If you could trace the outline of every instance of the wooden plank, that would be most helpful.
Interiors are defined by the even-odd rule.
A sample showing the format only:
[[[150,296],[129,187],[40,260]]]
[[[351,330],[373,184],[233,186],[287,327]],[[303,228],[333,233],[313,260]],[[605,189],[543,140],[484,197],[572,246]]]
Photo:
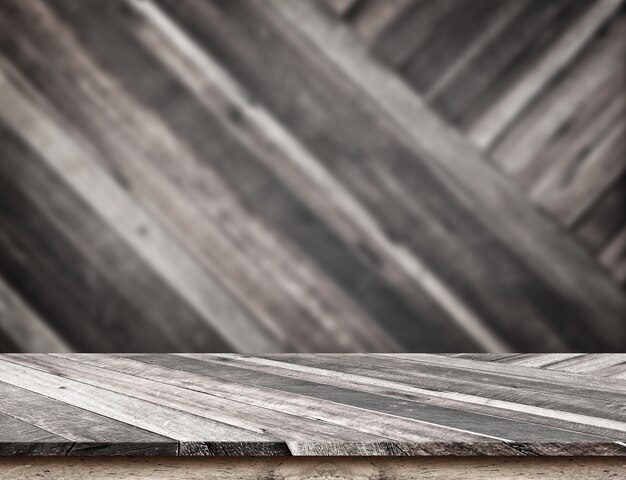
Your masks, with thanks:
[[[495,36],[483,47],[478,55],[448,83],[446,87],[438,91],[437,95],[431,97],[430,101],[434,108],[442,113],[446,119],[468,131],[485,111],[497,103],[516,83],[519,76],[527,72],[533,72],[533,67],[545,51],[572,22],[588,7],[590,2],[570,1],[558,1],[544,2],[532,0],[515,17],[510,20],[508,26]],[[469,137],[475,139],[470,130]],[[483,144],[475,140],[482,149]]]
[[[529,367],[542,367],[564,359],[581,356],[583,354],[519,354],[497,359],[487,357],[487,361],[481,361],[482,355],[478,354],[468,359],[465,355],[458,358],[442,358],[438,355],[422,354],[396,354],[398,358],[417,359],[421,361],[457,367],[475,371],[491,372],[514,376],[525,377],[556,384],[582,387],[586,386],[601,391],[611,392],[619,394],[626,392],[626,383],[620,382],[614,382],[608,383],[602,379],[584,378],[568,372],[556,372]]]
[[[566,359],[583,355],[579,353],[564,353],[562,354],[519,354],[512,357],[495,360],[501,363],[521,365],[532,367],[542,368],[550,364]]]
[[[1,412],[0,413],[0,456],[29,455],[66,455],[70,450],[72,446],[72,442],[67,439],[40,428]]]
[[[469,135],[481,147],[487,147],[533,99],[570,61],[575,58],[593,36],[611,16],[617,12],[622,4],[622,0],[601,0],[590,6],[583,16],[579,19],[561,35],[557,42],[541,60],[536,67],[528,71],[515,87],[507,92],[505,98],[484,114],[480,120],[474,124]],[[583,2],[587,7],[591,2]],[[564,20],[562,15],[559,21]]]
[[[5,234],[2,238],[6,248],[0,264],[28,300],[46,314],[46,318],[74,345],[89,349],[135,351],[147,348],[164,351],[178,348],[196,351],[211,348],[223,351],[229,349],[228,344],[147,265],[143,263],[121,238],[86,205],[84,199],[73,193],[37,153],[0,123],[2,161],[0,174],[3,190],[10,199],[0,213]],[[90,328],[83,328],[86,320]]]
[[[76,44],[60,44],[51,32],[40,33],[55,52],[63,56],[76,76],[96,89],[107,87],[107,101],[89,94],[84,102],[67,102],[68,84],[62,75],[39,84],[67,116],[84,119],[78,126],[108,153],[108,160],[124,173],[144,201],[167,214],[167,222],[184,231],[195,252],[210,265],[265,324],[254,328],[261,332],[265,326],[282,342],[291,341],[296,349],[307,350],[315,349],[352,350],[358,349],[393,350],[394,346],[367,316],[309,261],[304,252],[264,224],[265,220],[290,231],[308,246],[317,242],[336,244],[336,240],[295,200],[229,131],[241,127],[238,122],[227,129],[223,123],[233,123],[233,115],[220,109],[222,118],[217,119],[190,94],[167,69],[160,66],[131,33],[135,20],[115,7],[104,6],[84,9],[81,5],[61,2],[55,6],[85,39],[83,43],[91,49],[85,52]],[[93,35],[99,28],[124,54],[109,55],[116,49],[104,48]],[[46,70],[47,65],[21,58],[22,67]],[[86,68],[86,53],[91,53],[102,64]],[[163,91],[176,92],[177,102],[162,102]],[[168,198],[154,189],[155,182],[167,189]],[[317,249],[339,258],[344,251]],[[322,334],[327,329],[348,330],[340,334]],[[30,16],[48,18],[51,14],[34,11]],[[115,86],[121,81],[133,95]],[[125,125],[119,125],[118,115],[124,116]],[[250,331],[240,337],[256,338]],[[213,136],[205,135],[209,124]],[[230,162],[222,162],[224,155],[230,156]],[[211,220],[199,224],[197,217]],[[347,252],[353,264],[355,254]],[[326,318],[338,318],[333,325]],[[338,265],[348,273],[351,268]],[[127,130],[135,133],[129,139]],[[314,229],[317,239],[310,235]]]
[[[398,357],[385,355],[390,361],[380,363],[392,366],[391,360],[407,359],[415,362],[415,367],[421,373],[439,376],[448,376],[470,380],[477,377],[481,383],[530,389],[561,394],[566,397],[571,396],[605,400],[619,403],[626,400],[626,392],[620,390],[607,382],[596,382],[594,389],[586,384],[586,378],[578,377],[577,382],[571,382],[557,377],[552,383],[546,383],[546,375],[539,375],[534,379],[527,378],[510,372],[504,373],[481,371],[477,373],[473,372],[471,368],[461,368],[451,365],[453,361],[440,361],[433,366],[432,356],[416,354]],[[597,361],[600,365],[612,362],[626,361],[626,355],[618,354],[601,354]],[[590,364],[589,369],[595,363],[589,359],[576,357],[572,360],[576,363]],[[552,369],[554,365],[559,365],[560,361],[556,361],[545,368]],[[566,370],[575,373],[582,373],[575,370]],[[425,358],[424,363],[421,358]]]
[[[626,282],[626,224],[606,246],[600,254],[599,258],[600,262],[612,272],[616,279],[624,285]]]
[[[597,369],[601,369],[615,365],[624,364],[626,361],[626,354],[608,354],[604,355],[594,354],[588,354],[581,356],[564,360],[548,365],[546,368],[557,370],[583,374],[589,374],[594,375]]]
[[[448,83],[451,79],[444,79],[450,69],[459,70],[453,66],[474,48],[474,42],[480,42],[480,35],[502,16],[506,16],[511,7],[518,10],[524,6],[527,1],[509,2],[502,2],[491,0],[479,0],[471,2],[455,2],[453,9],[436,22],[424,41],[420,43],[409,59],[400,69],[400,73],[418,93],[423,93],[425,98],[431,98],[443,88],[443,83]]]
[[[41,351],[56,352],[66,352],[71,349],[48,324],[27,305],[19,295],[8,284],[0,275],[0,334],[7,336],[16,349],[25,352],[37,352]]]
[[[428,35],[437,25],[438,20],[451,12],[459,3],[454,0],[445,0],[434,2],[419,0],[413,0],[399,11],[394,20],[387,25],[372,45],[372,51],[393,69],[398,68],[408,60],[414,50],[426,39]]]
[[[626,210],[622,207],[626,202],[626,171],[618,178],[573,226],[574,231],[584,244],[588,246],[591,251],[598,254],[626,224]]]
[[[495,163],[509,174],[526,190],[532,187],[553,164],[572,163],[577,153],[576,144],[588,125],[593,124],[596,117],[602,118],[605,109],[610,105],[622,83],[621,72],[615,67],[623,56],[626,48],[622,40],[626,26],[623,15],[617,15],[605,27],[606,33],[591,40],[579,57],[568,66],[515,121],[500,137],[490,150]],[[587,205],[581,205],[577,208],[585,209]]]
[[[401,13],[406,6],[411,0],[389,0],[385,1],[373,0],[361,0],[351,12],[346,20],[368,43],[373,42],[379,35],[396,16]]]
[[[266,387],[258,395],[261,400],[254,399],[245,401],[261,401],[269,403],[267,389],[279,391],[278,398],[285,402],[293,397],[295,401],[300,397],[289,394],[297,394],[304,397],[299,403],[313,405],[319,418],[328,419],[320,405],[330,402],[388,414],[405,419],[421,420],[490,437],[496,437],[505,431],[508,441],[526,444],[532,439],[555,444],[561,442],[592,441],[594,437],[524,422],[518,422],[506,417],[506,413],[492,409],[485,412],[488,416],[467,410],[463,404],[439,406],[436,402],[424,403],[415,398],[410,401],[399,395],[395,398],[388,398],[394,395],[387,390],[384,395],[379,395],[356,391],[347,384],[345,389],[337,386],[332,387],[298,378],[281,377],[280,375],[265,374],[223,364],[214,364],[210,366],[194,357],[177,358],[160,355],[131,355],[133,359],[153,365],[159,365],[171,370],[163,370],[162,381],[218,394],[221,387],[213,387],[216,378],[252,387],[262,386]],[[94,358],[70,354],[70,358],[94,363]],[[154,370],[144,367],[140,376],[153,378]],[[360,414],[360,418],[365,421],[366,417]],[[397,432],[397,426],[391,429]],[[400,448],[406,448],[404,442]],[[181,372],[191,372],[186,375]]]
[[[69,446],[63,453],[71,456],[120,455],[176,455],[178,451],[178,442],[112,419],[30,391],[0,382],[0,414],[6,415],[47,432],[50,436],[54,435],[65,438]],[[12,441],[25,443],[36,440],[20,434],[11,435],[11,428],[0,433],[0,442],[4,444]]]
[[[496,300],[508,296],[520,296],[521,289],[506,289],[499,280],[498,285],[487,285],[491,278],[510,278],[520,268],[525,270],[525,266],[510,256],[498,239],[493,238],[493,244],[480,250],[481,260],[476,259],[477,252],[467,238],[472,237],[484,247],[492,235],[479,225],[480,221],[454,198],[455,193],[450,191],[402,144],[381,131],[379,121],[364,110],[363,101],[358,99],[344,85],[311,86],[312,103],[319,105],[326,104],[329,108],[353,119],[339,124],[333,118],[316,120],[303,109],[299,115],[272,86],[276,81],[284,82],[290,77],[289,88],[301,92],[303,84],[310,84],[313,76],[318,75],[326,82],[336,82],[318,67],[319,62],[292,68],[313,52],[294,52],[294,46],[262,35],[244,44],[234,40],[241,35],[258,35],[258,15],[266,15],[261,12],[251,12],[242,4],[228,4],[228,12],[214,11],[210,4],[193,3],[183,8],[166,2],[165,7],[208,49],[217,42],[242,51],[215,54],[240,78],[247,79],[249,88],[265,98],[275,115],[292,126],[292,131],[339,176],[368,208],[374,211],[389,235],[398,243],[405,243],[421,262],[425,263],[430,283],[437,286],[429,290],[449,312],[454,313],[459,326],[493,350],[503,350],[503,330],[510,328],[502,323],[502,319],[527,309],[538,309],[549,288],[537,291],[538,280],[518,280],[526,285],[523,289],[526,295],[538,295],[534,303],[519,297],[520,309],[512,309]],[[269,44],[280,44],[285,51],[284,55],[265,59],[262,63],[281,61],[275,68],[261,70],[269,76],[252,74],[251,67],[272,49]],[[524,315],[527,326],[529,318],[535,318],[534,327],[544,333],[533,333],[532,345],[536,348],[536,337],[553,341],[551,348],[560,350],[558,338],[547,325],[536,319],[537,315]],[[440,276],[476,276],[481,278],[458,282],[454,291],[441,283]],[[315,131],[330,122],[336,123],[332,129],[324,129],[324,142]],[[251,52],[250,46],[260,45],[266,41],[266,48]],[[327,96],[338,88],[344,89],[330,100]],[[449,263],[450,255],[459,258],[459,262]],[[288,28],[281,25],[271,25],[272,30]],[[489,332],[489,327],[501,330],[495,335]],[[314,69],[306,78],[302,73],[307,69]],[[490,274],[480,274],[489,264]],[[571,315],[580,316],[582,310],[576,309]],[[490,288],[507,291],[487,293]],[[520,331],[516,330],[517,341],[521,342]],[[453,205],[459,205],[463,213],[456,211]],[[493,268],[502,268],[501,273],[495,274]],[[277,19],[273,16],[267,22],[276,23]],[[281,71],[280,78],[270,78]],[[488,254],[499,259],[485,259]],[[276,36],[288,34],[279,30]],[[205,28],[209,22],[214,28]],[[552,296],[552,302],[561,302]],[[490,324],[486,329],[482,322]],[[296,80],[293,75],[303,76]],[[291,65],[287,70],[285,62]]]
[[[303,418],[309,418],[345,427],[360,432],[388,437],[393,443],[378,442],[373,448],[393,450],[395,445],[401,452],[418,441],[422,452],[429,451],[428,443],[439,444],[431,453],[447,450],[450,454],[455,447],[451,443],[463,443],[465,452],[473,451],[477,454],[492,454],[498,451],[516,455],[516,451],[501,443],[493,433],[498,431],[497,421],[490,428],[471,428],[485,423],[485,418],[475,418],[466,414],[456,421],[446,421],[447,410],[438,415],[435,408],[410,409],[395,403],[386,409],[386,398],[333,389],[321,394],[322,386],[313,384],[307,385],[299,384],[291,395],[289,389],[259,388],[264,382],[249,370],[246,383],[240,377],[236,383],[220,380],[219,370],[213,375],[214,368],[207,371],[205,363],[204,374],[196,374],[180,368],[190,364],[186,359],[171,357],[167,368],[160,368],[151,363],[152,367],[147,369],[142,357],[132,357],[136,360],[106,356],[71,355],[63,357],[119,372],[131,373],[136,376],[222,397],[231,401],[254,405]],[[354,434],[342,428],[335,431],[336,437],[341,443],[327,443],[328,453],[341,454],[342,444],[358,443],[353,448],[365,455],[368,449],[351,438]],[[287,441],[294,455],[311,455],[320,447],[311,441],[301,442]],[[533,432],[536,436],[557,441],[562,438],[556,430],[543,432],[535,427]],[[569,437],[570,441],[591,441],[599,438],[576,435]],[[309,428],[302,426],[307,437],[312,436]],[[201,362],[191,365],[197,367],[203,366]],[[527,440],[532,430],[526,430]],[[516,425],[511,425],[511,430],[515,431]],[[444,446],[448,441],[452,445]]]
[[[458,74],[466,69],[480,54],[483,49],[496,37],[500,35],[502,31],[508,28],[510,24],[520,12],[524,8],[528,5],[529,0],[524,1],[508,2],[499,2],[499,8],[495,10],[496,15],[492,17],[490,22],[484,25],[481,31],[469,45],[463,45],[463,53],[447,65],[442,73],[433,85],[423,93],[423,97],[427,102],[434,98],[452,82]],[[482,20],[478,20],[479,25]]]
[[[360,479],[372,478],[406,480],[418,478],[426,480],[498,480],[504,478],[522,478],[526,480],[601,480],[626,477],[626,467],[622,458],[543,458],[539,457],[461,458],[335,458],[329,459],[299,458],[159,458],[124,457],[120,458],[31,458],[27,463],[18,458],[0,458],[0,480],[51,480],[61,478],[69,480],[80,480],[87,477],[96,480],[107,480],[113,478],[131,478],[139,480],[203,480],[207,478],[230,480],[256,480],[260,478],[279,478],[284,480],[349,478]]]
[[[598,438],[524,424],[450,409],[398,401],[391,402],[385,397],[336,388],[325,388],[321,385],[305,381],[286,382],[281,377],[262,375],[248,371],[214,366],[210,369],[192,359],[157,356],[132,356],[141,362],[149,361],[150,365],[162,365],[168,367],[163,369],[154,368],[146,369],[145,365],[133,367],[133,363],[90,356],[72,355],[68,358],[112,368],[120,372],[125,370],[125,366],[133,371],[135,375],[222,396],[243,402],[263,405],[267,408],[279,408],[284,411],[302,416],[309,416],[314,410],[316,418],[335,423],[339,420],[346,422],[356,414],[360,421],[345,426],[379,434],[381,430],[371,430],[389,419],[388,414],[404,419],[396,425],[389,424],[383,431],[397,440],[409,440],[410,436],[403,434],[408,426],[414,425],[409,419],[455,429],[434,431],[432,435],[441,439],[462,435],[466,432],[485,437],[482,441],[488,442],[490,438],[495,440],[502,431],[506,431],[508,440],[523,443],[532,438],[557,442],[566,438],[570,441],[592,441]],[[227,383],[234,379],[228,373],[236,375],[236,384],[246,385],[246,389]],[[338,407],[347,404],[356,409]],[[368,417],[367,411],[376,413]],[[272,388],[255,388],[262,385]],[[218,382],[216,377],[228,382]],[[414,424],[417,429],[425,426]]]
[[[562,456],[626,456],[626,424],[621,400],[615,398],[612,403],[572,393],[567,406],[561,405],[567,393],[557,387],[550,394],[533,387],[528,379],[517,377],[520,392],[512,392],[503,374],[498,385],[494,385],[490,376],[460,368],[445,369],[431,362],[384,355],[278,355],[267,358],[228,354],[130,355],[61,354],[31,355],[13,354],[0,357],[0,401],[0,424],[4,415],[8,418],[9,440],[1,444],[15,454],[28,453],[41,443],[29,440],[33,431],[58,436],[70,442],[63,455],[110,455],[253,456],[518,456],[535,455]],[[603,368],[618,357],[605,357],[604,365],[592,356],[595,365]],[[535,368],[499,364],[503,367],[540,371]],[[542,371],[547,374],[587,376],[565,372]],[[584,410],[582,398],[598,411]],[[425,358],[456,359],[425,354]],[[486,361],[455,360],[490,365]],[[439,386],[434,388],[429,378],[436,378]],[[25,442],[19,442],[20,432],[25,432]],[[468,388],[482,388],[482,392],[469,392]],[[524,396],[531,391],[533,400]]]
[[[123,171],[111,164],[108,156],[97,151],[102,145],[85,145],[84,138],[80,139],[75,128],[43,107],[40,96],[19,80],[19,74],[7,71],[10,67],[3,62],[3,101],[12,103],[1,110],[5,116],[10,116],[16,130],[20,131],[20,122],[28,121],[31,127],[20,132],[26,134],[34,149],[44,150],[42,155],[63,178],[134,248],[139,255],[167,280],[170,285],[196,309],[201,312],[206,321],[221,329],[233,344],[250,341],[255,343],[240,348],[276,351],[277,344],[230,295],[218,281],[198,264],[197,259],[178,243],[180,239],[166,231],[155,216],[155,211],[147,212],[129,195],[119,183],[129,186]],[[33,44],[53,49],[50,55],[60,55],[59,43],[68,47],[71,53],[71,43],[66,34],[46,36],[56,25],[46,13],[45,5],[34,2],[21,2],[17,9],[8,3],[3,5],[6,10],[0,19],[15,26],[24,22],[32,27],[36,24],[41,28],[28,30],[29,36],[1,36],[0,46],[25,62],[27,71],[34,73],[38,61],[30,56]],[[99,114],[87,120],[78,114],[78,104],[66,99],[64,103],[67,108],[73,108],[74,119],[86,120],[81,124],[87,128],[93,122],[119,121],[119,117],[109,118],[105,115],[108,96],[106,82],[97,83],[87,92],[76,87],[74,76],[65,76],[63,86],[75,100],[78,91],[99,99]],[[117,135],[112,143],[120,145],[115,152],[122,163],[129,159],[126,142],[129,129],[121,136]],[[54,76],[49,75],[48,89],[58,87]],[[17,82],[22,90],[18,93],[5,77],[10,74],[10,82]],[[216,323],[216,318],[228,313],[230,321]],[[130,153],[139,153],[145,145],[139,144]],[[69,56],[89,71],[89,65]],[[166,195],[161,198],[173,205],[174,201]],[[7,34],[11,28],[5,25],[0,31]],[[116,182],[110,176],[111,171],[115,172]],[[242,331],[256,333],[243,336]],[[113,129],[111,133],[115,135],[120,131]],[[154,179],[146,175],[145,181]]]
[[[413,342],[417,342],[423,339],[420,344],[407,345],[408,347],[419,348],[421,345],[424,349],[429,341],[436,341],[434,340],[423,340],[438,338],[443,339],[447,338],[435,332],[431,335],[427,335],[426,328],[437,328],[435,321],[421,324],[415,320],[420,317],[419,313],[413,312],[410,306],[406,305],[407,300],[402,299],[392,292],[374,276],[367,270],[364,275],[359,275],[354,267],[357,267],[361,272],[364,268],[359,266],[360,261],[354,261],[354,253],[347,252],[342,248],[341,250],[333,248],[320,248],[319,244],[326,245],[333,240],[322,228],[318,233],[316,224],[307,220],[308,215],[306,211],[300,211],[300,213],[305,215],[299,218],[292,213],[298,206],[293,204],[293,198],[287,198],[287,201],[280,201],[280,199],[267,198],[267,195],[280,196],[281,192],[280,185],[274,184],[262,189],[262,194],[265,195],[265,202],[258,198],[254,199],[251,196],[252,191],[239,177],[239,189],[243,189],[248,191],[242,200],[250,204],[254,204],[257,212],[263,214],[262,206],[267,205],[269,212],[267,210],[263,217],[271,219],[275,223],[281,221],[281,231],[285,232],[291,236],[296,238],[299,242],[303,242],[305,246],[312,245],[306,250],[317,255],[316,259],[321,262],[324,269],[333,269],[332,273],[334,278],[338,278],[344,288],[348,289],[353,296],[357,296],[370,310],[374,310],[374,312],[379,319],[384,318],[384,322],[393,322],[390,327],[394,333],[397,331],[397,336],[404,339],[412,339]],[[304,321],[307,315],[311,315],[311,312],[295,307],[296,311],[286,311],[286,305],[287,301],[293,294],[294,289],[293,285],[289,287],[289,292],[283,293],[275,288],[268,280],[267,276],[268,272],[261,271],[260,268],[251,268],[258,264],[260,257],[269,262],[268,254],[262,254],[254,255],[250,254],[247,258],[249,258],[250,263],[241,261],[246,269],[245,274],[239,274],[235,276],[237,284],[247,286],[248,297],[254,300],[261,296],[261,292],[269,297],[266,302],[269,306],[271,315],[268,321],[273,322],[277,322],[286,316],[279,328],[275,327],[274,330],[287,329],[292,329],[299,325],[313,323]],[[298,339],[302,341],[306,341],[310,342],[318,338],[320,339],[316,349],[330,349],[333,341],[347,337],[343,335],[339,336],[335,335],[332,338],[328,336],[322,337],[318,334],[311,333],[307,335],[306,332],[300,332]],[[441,318],[442,326],[438,328],[444,328],[444,322],[450,323],[438,310],[437,306],[427,299],[420,301],[424,308],[428,308],[429,315],[438,315],[432,318]],[[232,253],[219,255],[219,261],[224,264],[224,268],[232,268],[232,264],[241,256],[241,251],[230,252]],[[149,93],[149,88],[141,89],[137,84],[137,75],[133,75],[129,72],[125,73],[129,86],[136,89],[138,95],[142,95],[144,99]],[[212,142],[208,142],[205,135],[195,135],[196,141],[203,141],[205,149],[219,144],[219,139],[215,138]],[[96,22],[93,28],[102,28],[102,15],[95,15],[92,9],[88,9],[84,15],[94,15],[92,20]],[[240,222],[237,226],[238,229],[250,229],[250,226],[256,224],[256,220],[248,217],[246,221]],[[214,165],[222,169],[229,169],[228,164],[218,161],[221,156],[208,155],[210,152],[205,152],[207,158],[215,157]],[[259,179],[255,181],[261,182],[263,178],[267,178],[267,174],[262,172],[264,171],[257,166],[255,175],[248,177],[249,173],[245,177],[250,178]],[[224,240],[219,241],[211,237],[211,257],[218,257],[215,251],[220,244],[224,243]],[[363,328],[353,328],[350,337],[356,339],[367,333],[367,329]],[[114,55],[112,59],[108,57],[111,54],[110,49],[99,49],[99,54],[106,55],[111,63],[120,61],[118,55]],[[247,250],[252,250],[252,246],[258,242],[254,239],[247,238],[240,240],[244,245],[248,245]],[[283,260],[282,262],[283,274],[286,274],[285,270],[286,265],[294,269],[298,262]],[[332,312],[332,315],[338,318],[349,318],[354,315],[349,312],[342,313],[338,312]],[[382,342],[383,336],[369,334],[370,343],[374,341]],[[289,227],[289,224],[284,217],[288,213],[289,215],[288,220],[295,221],[295,225],[303,224],[302,228],[293,228],[293,224]],[[326,299],[321,305],[317,305],[314,309],[319,311],[322,306],[331,304],[330,299]],[[205,112],[201,117],[202,123],[210,121]],[[138,51],[124,48],[128,55],[132,53],[139,55]],[[193,104],[190,99],[188,106],[196,111],[199,108]],[[406,335],[406,328],[411,328],[415,333],[412,335]],[[230,173],[231,181],[238,178],[234,171]],[[112,25],[105,29],[108,35],[112,35]],[[210,243],[203,237],[203,248],[207,251],[206,245]],[[311,303],[314,300],[309,291],[307,303]],[[301,323],[296,324],[292,318],[302,318]],[[79,18],[75,19],[78,29],[80,29],[80,15]],[[163,103],[157,99],[152,101],[156,105],[160,105]],[[223,214],[219,220],[219,225],[224,225]],[[200,228],[195,224],[190,233],[192,233]],[[331,286],[332,282],[326,281],[320,284]],[[338,346],[333,349],[346,349],[346,346]],[[362,248],[357,253],[357,255],[363,257]],[[382,344],[379,350],[389,350],[389,347],[385,348]],[[151,76],[146,80],[151,82],[155,77]],[[215,199],[222,204],[225,200],[223,199]],[[312,349],[312,347],[305,348],[304,345],[300,347],[306,350]],[[181,130],[181,135],[187,135],[189,134]],[[411,295],[412,298],[417,299],[419,295]],[[280,255],[275,250],[271,255]],[[216,188],[212,185],[211,189],[205,189],[212,191]],[[371,349],[371,346],[366,346],[361,348]],[[303,302],[306,300],[300,297],[299,301]],[[380,298],[380,304],[374,301]],[[286,250],[287,245],[283,245],[283,250]],[[231,240],[228,244],[233,248]],[[93,48],[99,48],[96,43]],[[128,62],[133,65],[138,62]],[[316,233],[315,238],[310,234]],[[330,244],[329,247],[333,247],[336,245]],[[277,281],[281,280],[279,274]],[[393,324],[397,322],[398,328]],[[216,124],[214,128],[220,128]],[[281,213],[286,209],[287,213]],[[233,164],[236,159],[237,158],[233,158]],[[421,296],[423,299],[424,295],[422,292]],[[114,15],[114,11],[109,14]],[[276,308],[277,304],[281,308]],[[464,343],[469,343],[466,339]],[[375,294],[370,293],[374,290]],[[124,72],[125,68],[120,70]],[[181,104],[177,104],[173,106],[178,106]],[[231,147],[231,153],[234,154]],[[259,177],[258,173],[263,175]],[[462,335],[462,332],[456,335]],[[284,251],[281,256],[285,255]],[[144,53],[142,58],[146,56]],[[183,91],[180,95],[184,95]],[[177,114],[174,118],[178,118]],[[248,170],[252,167],[248,166]],[[279,214],[280,218],[276,218]],[[285,228],[286,224],[289,228]],[[367,249],[365,254],[367,257]],[[92,28],[87,31],[92,31]]]
[[[12,355],[8,357],[10,361],[51,373],[62,371],[65,378],[101,388],[170,408],[178,410],[230,426],[284,440],[290,444],[332,442],[333,439],[340,438],[347,443],[358,443],[385,442],[387,438],[370,435],[363,432],[325,423],[316,419],[310,420],[291,414],[250,405],[237,400],[227,399],[193,390],[186,389],[181,393],[181,389],[161,382],[148,380],[108,369],[95,367],[53,356],[40,356]],[[226,436],[222,439],[228,441],[230,437]],[[115,358],[109,361],[115,365]]]
[[[437,374],[422,373],[422,369],[427,372],[432,369],[425,367],[418,369],[416,363],[400,359],[387,357],[375,358],[365,355],[338,358],[332,355],[296,356],[288,354],[262,356],[262,358],[275,359],[300,365],[397,382],[418,387],[428,390],[454,392],[485,399],[513,402],[519,405],[519,410],[528,407],[541,407],[565,414],[582,415],[591,424],[608,428],[619,426],[623,429],[626,425],[623,421],[623,406],[610,401],[586,398],[553,391],[540,391],[535,388],[539,383],[533,386],[521,384],[520,388],[516,386],[514,381],[507,382],[503,377],[497,384],[484,382],[480,376],[475,376],[465,370],[460,378],[446,375],[446,370],[439,368]]]
[[[606,108],[604,113],[598,115],[594,124],[588,124],[586,132],[571,146],[578,150],[573,162],[558,162],[539,180],[530,193],[531,197],[566,225],[571,225],[584,214],[585,210],[626,170],[626,119],[626,100],[621,101],[619,93]],[[626,83],[626,74],[620,83],[623,87]]]
[[[462,189],[465,202],[480,203],[483,214],[497,230],[498,236],[540,274],[543,281],[564,294],[585,310],[589,308],[598,313],[610,305],[613,313],[606,312],[595,317],[599,320],[623,318],[626,308],[622,291],[617,290],[582,249],[531,208],[519,192],[515,192],[484,163],[485,159],[464,140],[439,121],[399,82],[385,70],[370,60],[360,44],[344,29],[329,22],[317,13],[313,5],[275,2],[278,10],[303,34],[317,45],[326,45],[324,52],[333,64],[373,99],[380,111],[389,116],[411,144],[431,154],[424,157],[436,171],[447,171]],[[604,286],[600,290],[595,280],[581,289],[583,283],[587,283],[590,278],[588,274],[581,275],[580,271],[593,272],[593,277]],[[595,302],[601,296],[607,301]],[[624,338],[620,332],[617,337]]]
[[[135,1],[133,5],[148,24],[138,24],[138,37],[169,66],[208,109],[219,118],[235,107],[245,120],[245,129],[231,128],[232,132],[255,153],[292,192],[297,192],[300,198],[287,197],[271,201],[272,205],[291,205],[289,219],[276,223],[275,215],[268,217],[257,206],[253,206],[266,220],[303,248],[327,274],[376,319],[391,333],[402,332],[401,338],[395,337],[407,348],[448,349],[453,345],[468,344],[472,340],[456,329],[443,327],[451,323],[446,313],[429,295],[432,291],[427,273],[402,249],[389,240],[370,213],[340,184],[300,142],[263,107],[249,100],[249,95],[209,52],[203,49],[153,4]],[[305,211],[294,207],[301,200],[330,228],[329,232]],[[435,324],[446,330],[446,335],[427,333]],[[278,182],[268,189],[275,195],[284,189]],[[428,325],[423,323],[420,312],[427,312]],[[332,238],[336,233],[349,248]],[[266,176],[261,170],[253,176],[258,179]],[[265,204],[260,198],[254,205]],[[182,63],[178,61],[182,56],[186,61]],[[225,124],[233,128],[232,121]],[[293,228],[301,223],[303,228]]]
[[[505,417],[511,419],[573,431],[603,436],[622,438],[623,433],[615,429],[588,425],[581,417],[577,420],[572,417],[550,409],[532,408],[520,408],[520,405],[512,402],[502,402],[493,400],[485,401],[485,398],[458,394],[451,392],[441,392],[410,386],[401,382],[384,380],[371,377],[297,365],[291,363],[237,355],[216,355],[196,354],[193,358],[212,363],[216,363],[254,371],[346,389],[361,391],[416,401],[422,403],[447,407],[477,413]],[[283,382],[277,381],[277,388],[282,388]]]
[[[151,432],[181,441],[194,441],[200,438],[210,442],[229,437],[230,441],[265,441],[270,443],[274,440],[271,436],[238,428],[184,412],[179,410],[166,407],[84,383],[71,380],[35,369],[22,366],[3,358],[0,362],[0,381],[61,401],[122,422],[130,424]]]

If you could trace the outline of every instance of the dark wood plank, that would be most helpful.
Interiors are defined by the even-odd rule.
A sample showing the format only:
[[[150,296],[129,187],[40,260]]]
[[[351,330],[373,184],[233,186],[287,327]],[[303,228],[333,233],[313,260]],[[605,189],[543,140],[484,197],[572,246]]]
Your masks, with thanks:
[[[387,26],[397,15],[401,14],[402,10],[412,0],[390,0],[386,1],[372,0],[361,0],[349,13],[346,20],[368,43],[373,42]]]
[[[73,442],[67,439],[1,412],[0,413],[0,456],[29,455],[57,455],[64,456],[69,452],[72,446]]]
[[[626,172],[621,175],[573,226],[574,231],[584,244],[586,244],[592,252],[598,253],[626,223],[626,210],[622,207],[626,202]]]
[[[399,67],[407,61],[411,55],[437,26],[441,18],[452,13],[455,7],[459,5],[455,0],[445,0],[434,2],[419,0],[413,0],[398,12],[393,21],[389,23],[372,45],[373,52],[393,68]]]
[[[478,56],[456,75],[454,80],[431,99],[434,107],[455,124],[466,128],[478,119],[510,86],[522,72],[532,66],[567,27],[590,6],[592,2],[584,1],[559,1],[543,2],[539,0],[533,0],[514,18],[509,23],[508,28],[504,29],[484,46]]]
[[[496,19],[503,15],[509,15],[508,10],[522,8],[526,1],[509,2],[511,1],[478,0],[473,2],[455,2],[454,8],[436,22],[424,41],[420,43],[410,57],[400,69],[400,73],[418,92],[423,93],[427,99],[434,96],[436,92],[443,89],[443,83],[451,82],[445,78],[450,70],[461,68],[455,66],[468,51],[475,48],[474,43],[480,41],[480,35],[493,24]],[[453,76],[451,71],[448,75]]]
[[[4,279],[0,276],[0,323],[0,336],[6,337],[6,347],[2,347],[2,352],[36,352],[40,351],[55,352],[61,352],[70,351],[67,343],[32,309]]]

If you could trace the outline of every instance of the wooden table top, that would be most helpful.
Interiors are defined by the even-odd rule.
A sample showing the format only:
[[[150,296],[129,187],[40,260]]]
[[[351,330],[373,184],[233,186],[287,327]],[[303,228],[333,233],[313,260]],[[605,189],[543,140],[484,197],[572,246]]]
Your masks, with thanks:
[[[626,354],[485,354],[434,355],[430,354],[307,354],[242,355],[234,354],[13,354],[0,356],[0,455],[189,455],[193,456],[234,455],[293,456],[310,455],[464,456],[468,455],[511,456],[541,455],[626,456]]]

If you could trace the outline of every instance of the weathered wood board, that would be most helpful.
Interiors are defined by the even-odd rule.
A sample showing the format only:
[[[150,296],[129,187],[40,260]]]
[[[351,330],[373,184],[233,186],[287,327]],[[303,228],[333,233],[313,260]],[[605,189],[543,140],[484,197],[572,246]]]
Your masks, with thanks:
[[[0,356],[0,456],[46,455],[53,456],[395,456],[445,456],[514,457],[539,456],[626,457],[626,354],[602,355],[514,355],[501,358],[416,354],[397,355],[279,354],[257,356],[229,354],[13,354]]]

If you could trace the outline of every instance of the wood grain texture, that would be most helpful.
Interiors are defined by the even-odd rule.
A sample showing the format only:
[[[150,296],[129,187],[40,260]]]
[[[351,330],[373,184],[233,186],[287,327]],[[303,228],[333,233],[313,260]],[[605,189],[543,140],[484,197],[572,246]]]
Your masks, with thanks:
[[[328,354],[247,356],[231,354],[13,354],[0,356],[0,452],[5,455],[117,456],[121,455],[182,456],[489,456],[626,456],[626,389],[620,390],[626,362],[626,355],[580,355],[560,361],[548,356],[552,366],[535,367],[513,362],[504,363],[478,357],[471,360],[441,355],[332,355]],[[517,357],[526,361],[541,359],[542,355]]]
[[[0,351],[7,352],[448,352],[566,351],[620,352],[626,347],[626,265],[624,71],[626,20],[624,0],[263,0],[258,2],[209,0],[7,0],[0,2]]]

